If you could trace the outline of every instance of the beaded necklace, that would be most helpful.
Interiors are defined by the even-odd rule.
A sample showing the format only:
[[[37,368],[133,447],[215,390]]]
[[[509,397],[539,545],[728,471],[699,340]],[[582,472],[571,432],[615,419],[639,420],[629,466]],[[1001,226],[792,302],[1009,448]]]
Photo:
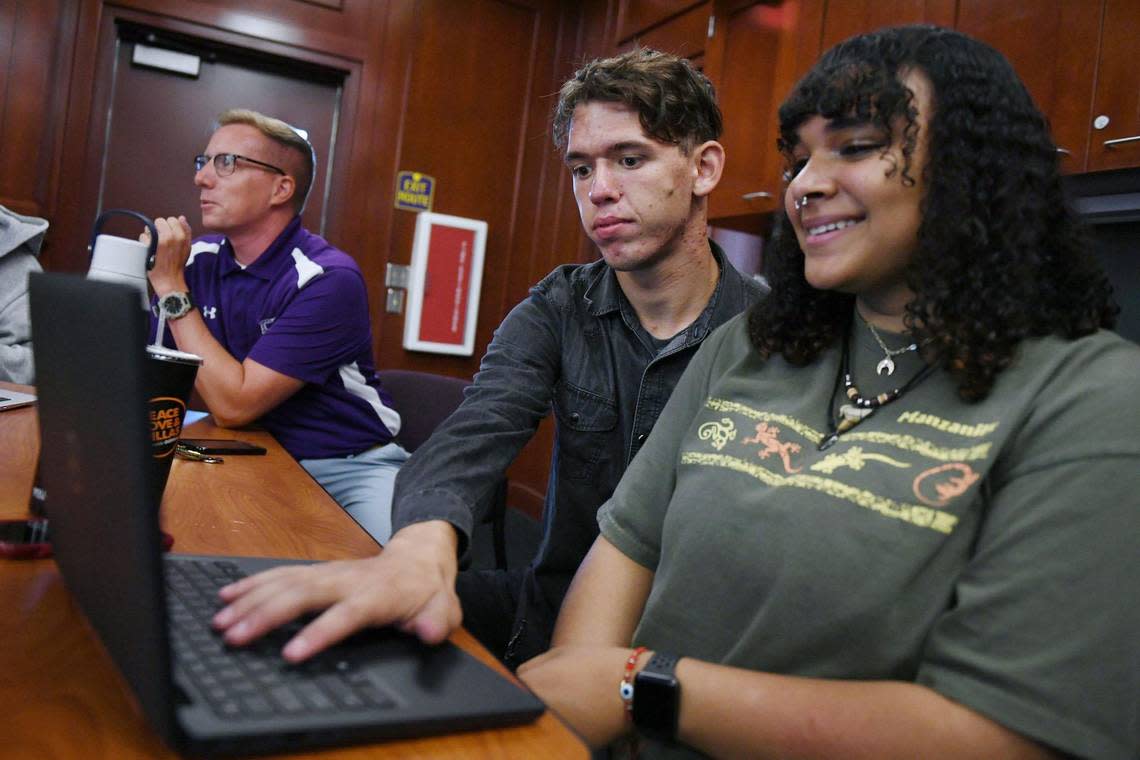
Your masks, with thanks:
[[[838,441],[840,435],[849,430],[871,415],[879,408],[894,401],[928,376],[935,369],[933,365],[925,365],[902,385],[894,389],[869,398],[863,397],[854,382],[850,365],[850,345],[851,337],[849,329],[844,339],[841,359],[830,399],[832,404],[841,382],[844,386],[845,394],[851,403],[842,404],[836,414],[832,414],[829,407],[829,432],[817,446],[820,451],[828,449]]]

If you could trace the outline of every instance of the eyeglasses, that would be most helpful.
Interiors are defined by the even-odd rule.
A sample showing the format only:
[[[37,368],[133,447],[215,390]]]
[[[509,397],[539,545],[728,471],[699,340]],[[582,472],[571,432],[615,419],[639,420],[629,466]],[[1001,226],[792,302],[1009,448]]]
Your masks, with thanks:
[[[241,160],[272,171],[281,175],[286,175],[285,171],[275,166],[261,161],[237,154],[229,153],[221,153],[211,156],[204,154],[196,156],[194,160],[195,172],[200,172],[206,165],[212,161],[217,176],[227,176],[232,175],[236,168],[237,160]]]

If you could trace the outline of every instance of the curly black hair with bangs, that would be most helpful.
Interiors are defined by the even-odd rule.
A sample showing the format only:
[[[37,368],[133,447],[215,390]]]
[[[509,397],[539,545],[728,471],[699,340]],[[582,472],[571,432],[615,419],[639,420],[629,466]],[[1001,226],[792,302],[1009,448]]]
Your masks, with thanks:
[[[1076,218],[1063,198],[1056,148],[1045,120],[1007,60],[992,47],[950,29],[919,25],[884,29],[847,40],[828,51],[781,105],[779,149],[790,160],[799,127],[816,114],[828,119],[852,117],[876,125],[902,143],[901,182],[914,183],[912,159],[918,135],[914,97],[902,79],[917,69],[932,85],[933,112],[928,117],[926,166],[918,168],[925,182],[917,247],[907,267],[907,283],[914,294],[903,320],[930,362],[952,373],[962,400],[978,400],[988,395],[998,374],[1011,363],[1019,342],[1028,337],[1055,334],[1072,339],[1114,325],[1117,312],[1106,277],[1092,257]],[[780,212],[771,244],[766,251],[766,274],[773,291],[749,315],[750,337],[761,356],[781,354],[791,363],[805,366],[844,335],[853,316],[854,295],[814,289],[804,277],[804,257],[788,217]]]

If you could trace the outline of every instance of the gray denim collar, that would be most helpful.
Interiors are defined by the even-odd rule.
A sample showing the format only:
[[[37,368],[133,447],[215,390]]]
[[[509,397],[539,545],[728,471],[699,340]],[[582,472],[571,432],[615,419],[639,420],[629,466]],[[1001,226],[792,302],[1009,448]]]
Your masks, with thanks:
[[[628,302],[616,277],[616,273],[611,267],[603,265],[598,271],[584,294],[584,298],[590,305],[590,312],[594,317],[621,310],[624,303],[628,308]],[[715,241],[708,239],[710,249],[719,269],[717,285],[706,307],[688,329],[691,333],[696,328],[702,337],[705,331],[703,327],[711,319],[725,282],[727,262],[723,251]]]

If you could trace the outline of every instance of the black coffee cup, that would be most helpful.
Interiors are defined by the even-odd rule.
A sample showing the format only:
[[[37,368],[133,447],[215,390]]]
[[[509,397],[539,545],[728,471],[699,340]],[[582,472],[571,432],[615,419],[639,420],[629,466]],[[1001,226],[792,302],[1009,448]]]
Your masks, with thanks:
[[[180,437],[189,397],[202,359],[196,355],[156,346],[147,346],[148,358],[147,378],[151,449],[152,459],[155,469],[153,502],[156,508],[160,506],[178,441]]]

